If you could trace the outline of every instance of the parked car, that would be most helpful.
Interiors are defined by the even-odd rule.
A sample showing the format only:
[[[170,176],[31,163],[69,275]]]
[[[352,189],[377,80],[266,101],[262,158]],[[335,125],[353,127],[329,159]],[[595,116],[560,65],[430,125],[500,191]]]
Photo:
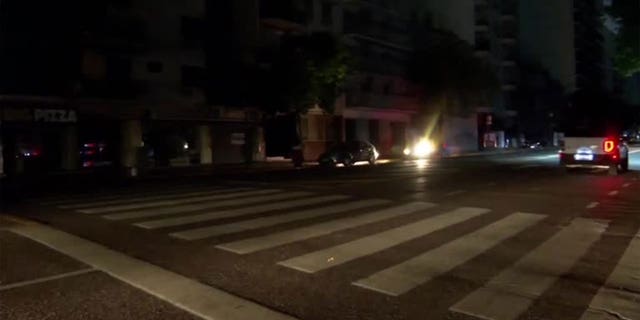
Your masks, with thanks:
[[[323,166],[336,166],[337,164],[341,164],[347,167],[352,165],[358,162],[365,161],[369,162],[370,164],[374,164],[378,158],[379,154],[375,147],[371,143],[363,141],[351,141],[344,143],[340,143],[333,146],[319,157],[318,162]]]

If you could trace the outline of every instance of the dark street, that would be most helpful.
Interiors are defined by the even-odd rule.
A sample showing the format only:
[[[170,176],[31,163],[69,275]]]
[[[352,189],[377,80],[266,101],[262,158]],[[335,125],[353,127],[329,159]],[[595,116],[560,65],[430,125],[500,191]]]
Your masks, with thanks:
[[[245,174],[228,174],[136,185],[97,193],[44,195],[24,201],[6,213],[31,219],[171,272],[217,288],[281,313],[270,313],[263,318],[340,319],[607,319],[612,314],[620,314],[631,320],[640,316],[638,268],[640,217],[640,149],[631,149],[631,172],[610,177],[605,169],[578,169],[567,172],[558,165],[557,151],[520,150],[511,153],[428,160],[402,161],[329,169],[312,167]],[[40,319],[54,307],[51,303],[27,308],[35,288],[46,301],[56,294],[43,284],[26,284],[13,287],[11,283],[89,268],[81,263],[92,263],[92,271],[55,280],[58,292],[78,291],[89,281],[112,281],[103,272],[157,296],[162,288],[146,284],[163,279],[115,268],[97,251],[92,254],[18,222],[4,222],[3,238],[12,239],[22,235],[71,256],[42,259],[42,267],[20,268],[18,260],[3,259],[2,270],[25,273],[4,279],[0,288],[0,299],[13,302],[0,308],[1,318]],[[170,306],[145,296],[147,301],[122,318],[136,319],[138,312],[150,312],[143,317],[152,319],[154,312],[173,312]],[[187,311],[211,319],[227,311],[223,305],[202,310],[187,304]],[[146,295],[114,283],[105,295]],[[96,301],[96,310],[106,310],[105,305],[116,303],[109,298]],[[175,306],[182,300],[171,295],[162,298]],[[69,313],[56,313],[58,318],[82,318]],[[16,238],[14,246],[35,246]],[[60,261],[72,259],[83,262],[68,262],[60,268]],[[94,318],[110,318],[98,311]],[[190,285],[180,294],[189,295]],[[178,312],[171,318],[186,317]]]

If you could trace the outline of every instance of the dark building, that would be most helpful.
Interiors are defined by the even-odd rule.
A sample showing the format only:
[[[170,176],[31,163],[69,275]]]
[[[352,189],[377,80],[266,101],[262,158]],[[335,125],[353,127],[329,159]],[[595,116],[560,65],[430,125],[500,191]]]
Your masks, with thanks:
[[[129,167],[129,174],[137,172],[131,169],[250,161],[264,158],[259,114],[251,104],[226,105],[216,92],[210,90],[223,75],[215,68],[234,54],[208,55],[232,47],[233,39],[206,36],[212,30],[224,36],[226,22],[216,22],[218,17],[229,16],[230,10],[214,1],[194,0],[161,3],[151,0],[50,1],[40,0],[3,0],[0,36],[2,48],[0,52],[0,103],[3,152],[6,172],[11,173]]]

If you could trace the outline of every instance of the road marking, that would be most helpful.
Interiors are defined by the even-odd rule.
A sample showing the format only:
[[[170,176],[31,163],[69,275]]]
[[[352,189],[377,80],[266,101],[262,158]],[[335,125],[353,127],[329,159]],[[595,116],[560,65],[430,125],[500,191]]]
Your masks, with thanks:
[[[267,320],[293,320],[294,318],[281,314],[252,302],[235,296],[159,267],[112,250],[95,243],[54,229],[49,227],[33,223],[27,223],[10,227],[11,231],[34,240],[108,274],[115,278],[199,317],[212,320],[217,319],[242,320],[262,319]]]
[[[54,205],[58,206],[63,205],[70,205],[87,200],[89,198],[92,202],[123,199],[121,197],[143,197],[150,194],[157,195],[168,195],[175,194],[179,192],[184,192],[198,190],[203,191],[202,186],[198,187],[194,186],[172,186],[170,191],[164,190],[148,191],[138,190],[122,191],[115,193],[112,192],[108,194],[102,193],[89,193],[85,194],[63,195],[57,196],[53,199],[47,198],[40,201],[40,205]]]
[[[526,165],[518,166],[517,169],[522,169],[533,168],[542,167],[542,165],[538,164],[530,164]]]
[[[600,288],[598,292],[581,318],[581,320],[587,320],[604,319],[603,314],[607,315],[616,314],[616,318],[621,319],[640,319],[640,262],[640,231],[631,241],[612,273],[611,273],[604,286]]]
[[[278,264],[293,269],[308,273],[313,273],[339,265],[392,247],[407,241],[418,238],[489,212],[491,210],[480,208],[467,208],[465,207],[424,219],[417,222],[406,225],[329,248],[279,262]]]
[[[514,213],[481,229],[401,263],[376,273],[366,278],[353,282],[354,285],[389,295],[398,296],[440,275],[445,273],[483,253],[496,245],[544,219],[544,215],[521,213]]]
[[[629,155],[630,154],[640,153],[640,150],[635,150],[633,151],[629,151]]]
[[[591,209],[596,208],[599,204],[599,202],[593,202],[589,204],[585,207],[588,209]]]
[[[115,200],[101,201],[93,201],[58,206],[58,208],[67,209],[76,209],[94,207],[99,207],[113,205],[120,205],[146,201],[167,200],[171,199],[178,200],[182,198],[213,195],[229,192],[234,192],[254,190],[250,188],[234,188],[232,189],[220,189],[205,191],[182,193],[175,193],[149,196],[133,198],[128,198],[124,199],[120,197]]]
[[[290,213],[268,217],[259,218],[231,223],[193,229],[172,233],[169,236],[186,240],[194,240],[257,229],[285,223],[314,218],[368,207],[390,203],[392,201],[379,199],[370,199],[366,200],[354,201],[342,204],[332,205],[334,206],[316,208],[302,211],[295,211]]]
[[[446,197],[458,195],[466,192],[466,190],[455,190],[457,191],[450,192],[444,195]]]
[[[609,196],[614,196],[619,194],[619,191],[615,190],[608,193]]]
[[[577,218],[572,221],[570,225],[564,228],[518,261],[511,267],[501,272],[481,288],[468,295],[453,306],[450,310],[483,319],[491,319],[510,320],[518,318],[534,301],[538,297],[554,284],[557,278],[570,270],[577,260],[586,253],[591,244],[597,240],[606,228],[606,224],[598,221],[589,219]]]
[[[238,198],[245,196],[250,196],[270,194],[282,192],[281,190],[273,189],[268,189],[264,190],[236,192],[196,197],[192,197],[179,199],[147,202],[122,205],[91,208],[76,210],[79,212],[87,214],[100,214],[112,212],[133,210],[136,209],[142,209],[156,207],[163,207],[194,203],[203,202],[208,202],[216,200],[220,200]]]
[[[632,183],[625,183],[625,185],[624,183],[622,187],[624,188],[628,188],[631,184]]]
[[[86,268],[88,269],[83,269],[71,272],[64,273],[52,276],[44,277],[39,278],[5,285],[0,285],[0,291],[2,291],[25,286],[42,283],[55,280],[81,275],[96,271],[96,269],[90,268]]]
[[[287,209],[301,206],[310,205],[333,201],[348,199],[350,196],[338,195],[332,195],[330,196],[324,196],[291,200],[284,201],[249,207],[244,208],[210,212],[201,214],[175,217],[176,218],[168,218],[149,221],[133,224],[137,226],[148,229],[153,229],[178,226],[230,217],[239,216],[249,214],[254,214],[277,210]]]
[[[222,201],[215,201],[186,205],[163,208],[155,208],[105,215],[102,217],[111,220],[117,220],[143,218],[172,214],[186,214],[201,210],[218,208],[228,206],[232,206],[245,205],[271,201],[282,200],[311,195],[313,193],[307,192],[292,192],[287,193],[281,193],[256,197],[241,198]]]
[[[376,222],[425,210],[434,207],[435,204],[424,202],[413,202],[410,203],[376,211],[358,216],[345,218],[317,224],[309,226],[263,236],[250,238],[233,242],[225,243],[216,246],[216,248],[240,254],[246,254],[294,242],[308,239]]]

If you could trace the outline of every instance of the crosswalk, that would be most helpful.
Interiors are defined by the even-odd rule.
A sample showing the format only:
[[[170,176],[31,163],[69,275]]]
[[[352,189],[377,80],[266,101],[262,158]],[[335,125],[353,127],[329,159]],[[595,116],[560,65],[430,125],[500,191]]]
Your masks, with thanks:
[[[318,274],[331,270],[338,272],[348,264],[393,250],[418,239],[446,234],[464,225],[475,225],[474,230],[439,243],[435,246],[372,272],[359,275],[345,283],[355,290],[363,290],[390,297],[407,295],[438,277],[442,276],[541,224],[549,220],[547,215],[527,212],[497,213],[487,208],[441,206],[435,203],[416,201],[400,203],[386,199],[362,198],[340,194],[322,194],[311,191],[249,186],[181,188],[173,192],[124,194],[119,196],[88,196],[57,200],[48,200],[41,204],[55,206],[62,210],[71,210],[83,216],[95,217],[165,234],[177,241],[212,241],[216,248],[242,257],[333,235],[350,234],[351,230],[360,229],[358,235],[323,247],[303,246],[308,251],[273,259],[273,265],[293,273]],[[553,234],[472,290],[449,307],[449,311],[481,319],[509,320],[518,318],[581,259],[607,230],[609,221],[589,218],[574,218],[567,225],[555,227]],[[620,319],[640,319],[640,232],[632,240],[615,268],[601,288],[585,308],[581,320],[607,319],[611,312],[617,312]],[[364,227],[377,225],[374,232],[362,232]]]

